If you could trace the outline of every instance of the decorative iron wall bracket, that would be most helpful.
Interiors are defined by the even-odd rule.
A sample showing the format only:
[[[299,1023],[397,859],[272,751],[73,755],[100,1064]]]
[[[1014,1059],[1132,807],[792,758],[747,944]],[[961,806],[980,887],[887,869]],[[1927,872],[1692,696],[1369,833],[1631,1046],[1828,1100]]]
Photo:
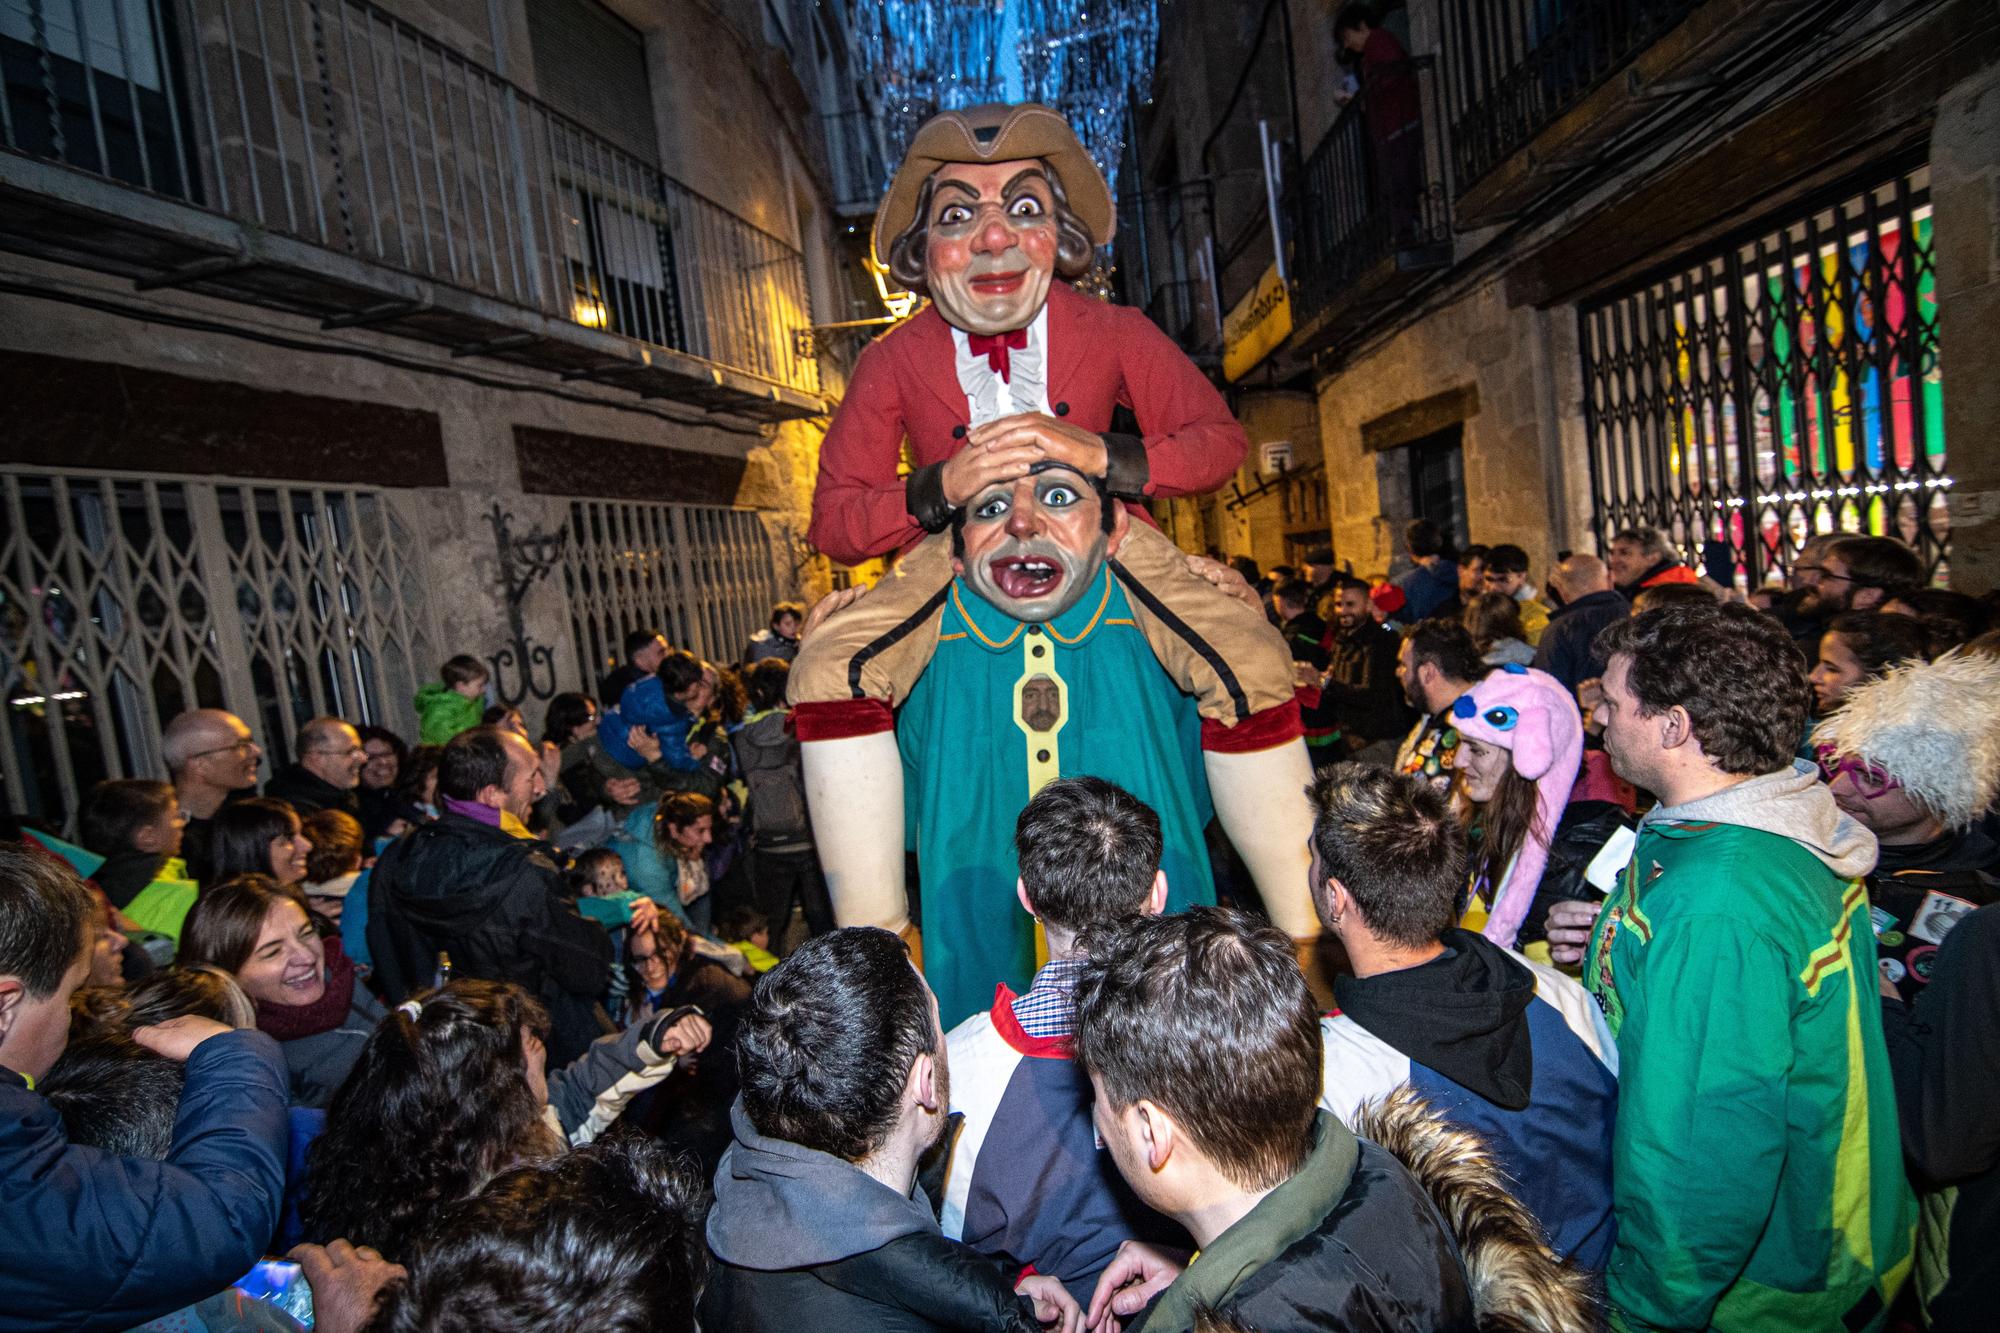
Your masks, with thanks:
[[[525,628],[521,606],[532,587],[550,574],[560,562],[569,537],[566,524],[551,535],[537,526],[518,538],[512,534],[512,516],[496,501],[486,517],[494,532],[502,586],[512,639],[491,658],[494,696],[507,707],[515,707],[528,697],[544,701],[555,694],[554,650],[549,645],[533,643]]]

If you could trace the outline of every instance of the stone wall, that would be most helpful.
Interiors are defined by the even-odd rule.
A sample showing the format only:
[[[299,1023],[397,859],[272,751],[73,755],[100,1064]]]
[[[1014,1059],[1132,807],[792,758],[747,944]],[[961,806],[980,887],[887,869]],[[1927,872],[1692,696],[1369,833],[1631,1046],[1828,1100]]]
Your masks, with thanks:
[[[1931,139],[1931,177],[1948,470],[1957,481],[1950,495],[1952,527],[1952,585],[1974,593],[2000,587],[2000,449],[1995,442],[1996,423],[2000,423],[2000,378],[1991,373],[1995,347],[2000,347],[2000,68],[1990,68],[1984,75],[1957,85],[1942,99]]]
[[[515,427],[530,427],[714,457],[725,476],[740,473],[735,495],[644,496],[753,505],[763,511],[780,593],[819,592],[826,572],[801,560],[819,428],[814,422],[762,428],[612,390],[489,362],[453,359],[442,349],[359,330],[324,332],[312,321],[179,292],[136,293],[116,278],[8,255],[0,268],[17,285],[64,293],[70,300],[0,293],[0,349],[165,372],[178,376],[435,413],[448,484],[418,486],[389,459],[374,459],[355,481],[402,490],[424,541],[432,611],[446,651],[492,655],[509,634],[489,511],[496,503],[512,516],[515,534],[557,530],[567,513],[566,498],[524,492],[515,446]],[[578,677],[560,578],[535,584],[523,604],[524,619],[537,639],[556,646],[557,689],[589,688]],[[635,498],[628,479],[608,473],[577,488],[608,498]],[[170,475],[190,468],[163,449],[145,470]],[[288,476],[281,459],[257,475]]]
[[[1541,581],[1558,551],[1589,548],[1590,491],[1581,412],[1581,379],[1571,312],[1509,306],[1497,278],[1415,323],[1321,382],[1317,410],[1326,465],[1335,556],[1361,574],[1405,570],[1400,534],[1412,511],[1402,447],[1374,452],[1363,443],[1363,427],[1445,392],[1460,391],[1477,405],[1463,421],[1464,488],[1471,537],[1480,544],[1513,542],[1528,551],[1532,577]]]

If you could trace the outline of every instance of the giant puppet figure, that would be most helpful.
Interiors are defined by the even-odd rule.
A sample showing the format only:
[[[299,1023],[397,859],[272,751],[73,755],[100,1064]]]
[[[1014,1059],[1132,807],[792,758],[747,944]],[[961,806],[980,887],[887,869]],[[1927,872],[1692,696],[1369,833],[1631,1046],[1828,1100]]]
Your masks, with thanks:
[[[876,217],[873,243],[894,277],[931,304],[864,350],[821,451],[810,539],[845,564],[902,550],[892,576],[814,629],[794,666],[790,689],[819,852],[840,922],[908,929],[902,868],[906,825],[914,833],[923,885],[924,961],[948,1023],[989,1005],[996,981],[1022,987],[1033,970],[1032,933],[1015,905],[1012,827],[1019,810],[1044,781],[1085,772],[1124,784],[1162,814],[1171,898],[1179,906],[1212,898],[1200,832],[1212,806],[1248,866],[1276,923],[1304,942],[1319,932],[1309,898],[1310,766],[1301,740],[1289,652],[1258,610],[1216,590],[1130,501],[1203,492],[1230,478],[1248,450],[1243,432],[1212,385],[1142,313],[1092,300],[1071,288],[1115,227],[1109,189],[1067,123],[1054,110],[1031,104],[942,113],[919,129]],[[1122,404],[1136,417],[1139,435],[1112,433],[1112,412]]]

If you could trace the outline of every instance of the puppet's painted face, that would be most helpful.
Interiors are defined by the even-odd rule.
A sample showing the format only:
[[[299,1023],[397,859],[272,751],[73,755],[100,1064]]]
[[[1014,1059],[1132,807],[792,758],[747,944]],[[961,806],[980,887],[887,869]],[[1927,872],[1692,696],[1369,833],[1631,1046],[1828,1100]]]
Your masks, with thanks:
[[[963,519],[963,554],[954,559],[954,568],[982,598],[1013,620],[1034,623],[1050,621],[1075,604],[1095,580],[1108,554],[1121,542],[1130,518],[1120,506],[1110,535],[1102,527],[1102,498],[1082,475],[1066,467],[1056,467],[1009,482],[995,483],[973,497]]]
[[[936,171],[929,209],[925,264],[929,294],[948,323],[969,333],[992,335],[1027,327],[1044,305],[1054,273],[1059,239],[1051,186],[1041,162],[1029,159],[986,164],[949,164]]]

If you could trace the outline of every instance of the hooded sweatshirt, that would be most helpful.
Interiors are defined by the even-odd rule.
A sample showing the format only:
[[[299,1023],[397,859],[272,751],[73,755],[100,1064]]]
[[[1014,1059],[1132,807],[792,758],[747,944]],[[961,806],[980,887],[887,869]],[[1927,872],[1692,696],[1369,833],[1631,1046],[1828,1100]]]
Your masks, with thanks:
[[[706,1224],[706,1239],[718,1265],[701,1304],[703,1326],[743,1329],[866,1327],[881,1329],[1034,1329],[1038,1327],[998,1264],[943,1236],[930,1202],[914,1182],[909,1193],[899,1194],[843,1158],[758,1133],[739,1100],[729,1112],[735,1138],[714,1176],[715,1200]]]
[[[1599,917],[1584,980],[1603,1005],[1620,1053],[1621,1097],[1612,1152],[1618,1236],[1607,1278],[1615,1328],[1875,1329],[1909,1270],[1915,1211],[1902,1166],[1893,1091],[1877,1009],[1877,962],[1862,878],[1875,862],[1874,836],[1842,813],[1808,766],[1799,763],[1679,806],[1655,809],[1641,823],[1632,860]]]
[[[1611,1148],[1617,1098],[1616,1051],[1594,1003],[1576,982],[1468,931],[1452,928],[1441,935],[1444,952],[1423,964],[1364,978],[1342,975],[1333,982],[1339,1010],[1321,1021],[1325,1050],[1322,1105],[1352,1127],[1362,1109],[1407,1082],[1439,1116],[1486,1139],[1525,1204],[1541,1223],[1558,1255],[1590,1271],[1602,1271],[1612,1247]]]

